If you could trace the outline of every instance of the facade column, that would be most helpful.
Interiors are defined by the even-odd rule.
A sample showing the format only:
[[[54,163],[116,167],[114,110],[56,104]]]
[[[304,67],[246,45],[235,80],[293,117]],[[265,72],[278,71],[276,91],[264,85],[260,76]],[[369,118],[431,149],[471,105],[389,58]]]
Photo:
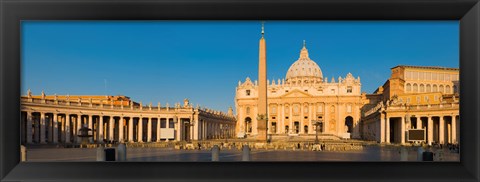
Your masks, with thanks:
[[[133,139],[133,130],[134,118],[132,117],[130,117],[128,124],[128,141],[129,143],[133,143],[134,142]]]
[[[53,142],[54,144],[58,143],[58,117],[57,113],[54,113],[53,116]]]
[[[88,115],[88,128],[93,130],[91,130],[92,134],[92,137],[89,137],[89,143],[93,143],[93,136],[94,132],[93,127],[93,117],[92,115]]]
[[[158,116],[157,121],[156,130],[157,128],[156,132],[157,130],[156,135],[156,141],[159,142],[160,142],[160,138],[161,134],[160,136],[160,130],[161,118],[159,117]]]
[[[152,133],[152,118],[150,117],[148,118],[147,129],[147,142],[151,142],[152,140],[151,141]]]
[[[439,123],[439,142],[440,144],[444,144],[445,142],[445,125],[444,116],[440,116]]]
[[[433,141],[433,124],[432,117],[430,116],[428,116],[428,143],[430,146]]]
[[[103,130],[104,132],[103,125],[104,127],[103,117],[101,114],[99,117],[98,129],[98,133],[97,142],[100,143],[104,143],[104,135]]]
[[[71,137],[70,118],[71,116],[67,113],[66,112],[65,117],[65,143],[71,143],[71,142],[70,135]]]
[[[451,128],[451,137],[452,141],[450,141],[454,144],[458,142],[457,139],[456,135],[457,137],[456,127],[457,129],[456,125],[457,127],[456,116],[454,115],[450,116],[452,117]]]
[[[386,129],[385,127],[386,137],[385,135],[386,139],[386,143],[390,143],[391,139],[390,141],[390,117],[386,117]]]
[[[416,117],[416,121],[417,121],[416,125],[416,129],[422,129],[422,121],[420,117]]]
[[[293,120],[293,114],[294,116],[293,111],[293,106],[294,108],[293,104],[289,104],[289,110],[290,108],[289,115],[289,122],[290,120],[289,124],[290,122],[289,127],[289,132],[287,133],[293,133],[294,129],[293,131],[294,127]]]
[[[124,131],[125,123],[125,119],[122,115],[119,120],[119,130],[118,128],[119,134],[119,142],[122,143],[125,141],[124,138]]]
[[[109,116],[109,134],[108,138],[110,142],[114,140],[114,118],[113,116]]]
[[[139,118],[138,127],[138,139],[137,137],[138,142],[143,142],[143,118],[141,117]]]
[[[33,143],[32,140],[33,142],[32,137],[33,139],[32,132],[32,112],[27,112],[26,133],[26,142],[29,144]]]
[[[383,113],[381,113],[380,118],[380,142],[382,143],[386,142],[386,135],[385,137],[386,133],[385,118],[385,114]]]
[[[45,124],[46,124],[45,117],[45,113],[43,112],[41,112],[40,125],[41,129],[40,127],[40,143],[44,144],[45,143],[46,143],[45,137],[46,133],[46,129]]]
[[[406,119],[405,117],[401,117],[401,126],[400,124],[401,130],[401,136],[400,134],[401,139],[401,141],[400,139],[402,145],[405,144],[405,133],[406,129],[404,128],[406,128],[405,119]]]

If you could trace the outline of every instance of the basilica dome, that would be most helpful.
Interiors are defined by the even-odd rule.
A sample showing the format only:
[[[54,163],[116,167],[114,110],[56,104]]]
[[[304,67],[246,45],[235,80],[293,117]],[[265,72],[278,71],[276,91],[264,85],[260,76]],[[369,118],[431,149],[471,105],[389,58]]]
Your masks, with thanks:
[[[322,80],[323,76],[322,72],[320,68],[314,61],[310,59],[308,55],[308,51],[305,46],[305,43],[304,46],[301,50],[299,59],[291,65],[287,73],[286,77],[286,81],[289,82],[296,80],[300,81],[301,79],[302,81],[309,80],[318,82]]]

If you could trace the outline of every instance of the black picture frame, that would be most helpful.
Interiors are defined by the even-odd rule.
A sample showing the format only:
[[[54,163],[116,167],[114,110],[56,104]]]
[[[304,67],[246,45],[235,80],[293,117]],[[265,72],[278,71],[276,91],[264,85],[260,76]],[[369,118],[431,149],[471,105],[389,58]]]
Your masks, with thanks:
[[[150,180],[179,181],[215,180],[228,181],[378,181],[479,181],[479,146],[479,110],[480,32],[480,5],[478,0],[305,0],[180,0],[176,1],[164,0],[117,0],[113,1],[105,0],[1,0],[0,5],[1,47],[0,54],[0,180],[5,181],[98,181],[102,180],[119,181],[123,180],[140,181]],[[222,162],[218,163],[208,162],[101,162],[34,162],[20,163],[20,127],[18,122],[20,118],[20,22],[24,20],[175,20],[460,20],[460,64],[461,96],[460,111],[462,119],[460,123],[460,162],[281,162]]]

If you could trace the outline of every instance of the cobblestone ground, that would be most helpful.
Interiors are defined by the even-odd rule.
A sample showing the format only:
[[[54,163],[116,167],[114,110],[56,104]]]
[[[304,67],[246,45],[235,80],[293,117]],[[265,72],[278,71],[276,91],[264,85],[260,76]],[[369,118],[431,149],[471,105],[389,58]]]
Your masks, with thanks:
[[[309,151],[269,150],[255,150],[251,151],[251,161],[376,161],[400,161],[400,150],[396,147],[389,147],[369,146],[360,151],[344,151],[340,152],[318,151]],[[206,162],[211,161],[211,151],[207,150],[177,150],[170,148],[127,148],[127,161],[155,162],[170,161],[180,161],[184,162],[195,161]],[[27,148],[27,162],[54,162],[87,161],[96,161],[96,149],[92,148]],[[437,160],[442,161],[459,161],[459,154],[448,151],[448,149],[433,149]],[[219,156],[220,161],[241,161],[242,157],[241,151],[237,150],[221,150]],[[413,148],[408,149],[408,161],[417,161],[417,151]],[[437,159],[439,155],[442,159]]]

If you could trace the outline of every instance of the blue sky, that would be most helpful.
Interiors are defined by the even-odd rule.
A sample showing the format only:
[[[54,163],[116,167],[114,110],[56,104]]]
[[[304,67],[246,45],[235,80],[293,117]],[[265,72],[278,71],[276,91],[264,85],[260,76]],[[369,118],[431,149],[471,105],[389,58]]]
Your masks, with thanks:
[[[126,95],[138,102],[158,104],[181,102],[185,98],[189,98],[192,103],[226,112],[229,106],[234,107],[235,88],[240,80],[244,81],[246,77],[257,79],[258,61],[258,41],[261,36],[261,21],[55,21],[23,21],[22,26],[22,79],[21,88],[23,96],[29,88],[37,96],[43,89],[47,95],[57,94],[84,95]],[[268,79],[284,79],[289,66],[297,60],[305,39],[310,57],[321,67],[324,77],[343,77],[350,72],[355,77],[360,76],[363,92],[371,93],[388,79],[392,66],[404,65],[459,67],[459,21],[265,21],[265,36],[267,44],[267,53]]]

